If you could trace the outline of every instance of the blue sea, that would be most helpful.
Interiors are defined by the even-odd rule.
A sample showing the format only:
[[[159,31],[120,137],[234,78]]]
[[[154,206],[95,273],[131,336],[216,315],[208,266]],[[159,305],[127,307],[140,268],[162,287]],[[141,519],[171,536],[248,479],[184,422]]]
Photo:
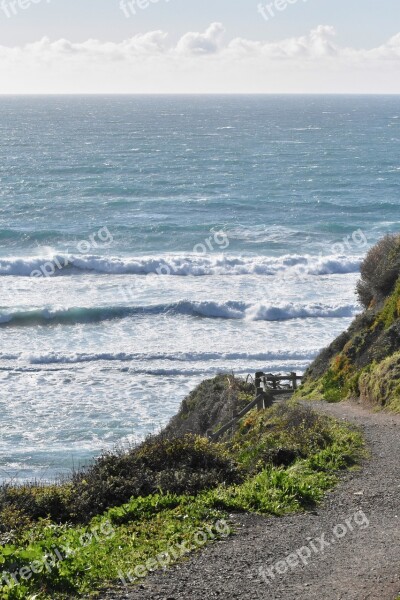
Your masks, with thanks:
[[[51,480],[76,468],[108,449],[131,444],[162,427],[175,414],[184,396],[201,380],[222,371],[243,375],[259,370],[275,372],[304,371],[321,348],[343,331],[360,310],[354,291],[363,254],[381,235],[398,230],[400,178],[400,97],[236,96],[90,96],[86,97],[1,97],[0,102],[0,476],[1,480]]]

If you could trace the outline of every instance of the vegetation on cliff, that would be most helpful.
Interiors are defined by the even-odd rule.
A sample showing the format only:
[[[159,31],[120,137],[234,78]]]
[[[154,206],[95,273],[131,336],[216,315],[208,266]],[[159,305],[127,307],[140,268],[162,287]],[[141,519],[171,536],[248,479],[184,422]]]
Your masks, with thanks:
[[[355,319],[348,331],[339,336],[331,345],[320,354],[305,374],[304,384],[300,395],[312,398],[322,397],[328,401],[335,402],[351,398],[356,398],[367,404],[400,412],[400,235],[391,235],[385,237],[369,251],[361,267],[361,278],[357,286],[358,297],[365,311]]]
[[[232,375],[225,375],[221,374],[211,379],[204,380],[184,399],[176,416],[172,418],[165,430],[165,434],[169,436],[179,436],[189,433],[201,435],[206,435],[208,431],[216,431],[230,420],[254,399],[254,385]]]
[[[223,408],[223,400],[229,404],[246,401],[249,388],[245,382],[221,375],[202,384],[185,400],[177,417],[166,431],[127,452],[108,453],[66,483],[45,487],[28,486],[16,487],[4,486],[0,491],[0,596],[6,600],[90,597],[101,587],[118,583],[119,578],[129,579],[128,573],[141,573],[133,578],[139,580],[150,570],[161,567],[155,559],[168,553],[170,563],[182,556],[168,550],[186,544],[193,549],[192,539],[200,534],[206,535],[205,543],[219,539],[218,520],[227,519],[231,511],[248,511],[278,515],[313,507],[334,484],[340,471],[355,464],[363,453],[362,437],[353,428],[300,406],[283,404],[261,412],[252,411],[240,422],[235,434],[218,445],[199,435],[199,430],[216,426],[202,415],[212,404],[221,405],[214,415],[217,425],[231,418],[230,409]],[[184,426],[190,423],[190,434]]]

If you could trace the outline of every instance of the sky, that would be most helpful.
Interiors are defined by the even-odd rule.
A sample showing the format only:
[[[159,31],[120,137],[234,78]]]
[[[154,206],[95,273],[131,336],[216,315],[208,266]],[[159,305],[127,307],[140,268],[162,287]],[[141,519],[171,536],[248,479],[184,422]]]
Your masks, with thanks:
[[[0,0],[0,94],[95,93],[400,93],[400,0],[129,0]]]

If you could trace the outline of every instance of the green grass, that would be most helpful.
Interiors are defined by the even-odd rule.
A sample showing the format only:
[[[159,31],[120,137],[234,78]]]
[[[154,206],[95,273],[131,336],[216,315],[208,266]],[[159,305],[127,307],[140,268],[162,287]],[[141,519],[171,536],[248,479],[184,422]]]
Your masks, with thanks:
[[[400,352],[398,352],[379,363],[372,363],[360,376],[358,383],[359,391],[363,398],[367,399],[369,403],[377,407],[382,407],[387,410],[396,413],[400,413]]]
[[[135,499],[122,507],[110,509],[101,517],[95,518],[88,526],[72,527],[65,525],[56,526],[47,522],[41,522],[26,533],[17,546],[7,545],[0,550],[0,560],[2,571],[16,572],[35,561],[41,561],[47,553],[58,559],[55,548],[63,559],[68,554],[64,560],[57,560],[55,566],[40,573],[32,574],[30,579],[20,585],[3,586],[1,598],[22,599],[34,594],[36,599],[81,597],[87,595],[107,582],[118,582],[121,574],[128,578],[127,574],[150,559],[185,541],[191,545],[195,532],[208,526],[212,529],[216,522],[223,517],[221,512],[209,507],[199,498],[169,495],[155,495],[150,497]],[[94,530],[97,535],[90,540]]]
[[[135,574],[145,575],[148,570],[160,567],[161,561],[172,562],[181,559],[184,552],[176,549],[184,542],[192,550],[227,533],[227,529],[216,525],[233,511],[241,511],[280,515],[313,507],[335,483],[341,470],[355,465],[363,454],[363,443],[360,433],[351,427],[297,406],[279,406],[260,413],[253,412],[243,420],[234,438],[223,444],[213,445],[199,437],[195,449],[201,448],[212,457],[211,468],[215,468],[217,454],[221,465],[234,463],[237,475],[234,482],[220,482],[213,477],[214,484],[191,494],[177,494],[165,489],[145,497],[136,497],[121,505],[110,508],[84,524],[57,523],[47,518],[26,523],[24,528],[7,533],[11,537],[0,548],[0,572],[18,572],[25,567],[29,579],[22,582],[18,574],[19,585],[12,581],[0,588],[0,598],[7,600],[31,599],[42,600],[94,596],[96,590],[117,584],[121,575],[134,579]],[[46,553],[55,556],[55,564],[36,573],[28,570],[33,561],[42,561]],[[186,454],[194,449],[186,443],[179,448]],[[194,543],[201,531],[202,543]],[[57,558],[56,549],[63,560]],[[176,451],[176,441],[172,447]]]
[[[316,400],[322,399],[328,402],[339,402],[347,399],[358,398],[364,404],[400,413],[400,354],[398,350],[398,324],[400,317],[400,279],[391,293],[374,308],[375,312],[365,313],[364,317],[353,323],[349,330],[351,337],[341,350],[331,359],[326,361],[326,367],[322,375],[314,378],[306,376],[296,395],[297,399]]]
[[[390,328],[400,317],[400,279],[396,285],[395,289],[387,299],[383,308],[376,321],[377,326],[382,322],[386,330]]]

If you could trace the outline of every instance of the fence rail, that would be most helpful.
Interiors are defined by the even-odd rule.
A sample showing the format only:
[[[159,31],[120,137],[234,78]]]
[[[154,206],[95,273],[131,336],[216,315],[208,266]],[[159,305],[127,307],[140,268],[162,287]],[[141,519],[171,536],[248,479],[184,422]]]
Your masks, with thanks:
[[[282,389],[296,391],[298,386],[297,382],[302,380],[302,376],[296,374],[296,372],[291,372],[290,374],[286,375],[265,374],[264,372],[257,372],[255,375],[255,382],[256,388],[264,388],[269,387],[275,390]],[[282,382],[289,382],[285,385],[287,386],[282,386]]]
[[[262,410],[271,406],[276,395],[292,393],[298,389],[298,381],[302,381],[302,377],[293,372],[288,375],[265,374],[264,372],[257,372],[254,379],[255,387],[255,398],[226,424],[220,428],[217,432],[207,432],[208,437],[213,441],[217,441],[222,435],[231,429],[233,430],[240,419],[257,406],[257,410]],[[288,382],[285,386],[280,382]]]

